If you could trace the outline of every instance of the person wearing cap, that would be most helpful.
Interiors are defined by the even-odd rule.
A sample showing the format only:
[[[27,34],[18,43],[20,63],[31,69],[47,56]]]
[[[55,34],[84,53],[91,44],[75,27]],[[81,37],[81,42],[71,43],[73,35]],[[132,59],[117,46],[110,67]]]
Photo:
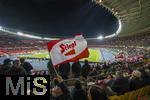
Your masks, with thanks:
[[[5,59],[2,66],[1,65],[0,71],[0,75],[8,75],[11,67],[13,66],[12,62],[13,61],[9,59]]]

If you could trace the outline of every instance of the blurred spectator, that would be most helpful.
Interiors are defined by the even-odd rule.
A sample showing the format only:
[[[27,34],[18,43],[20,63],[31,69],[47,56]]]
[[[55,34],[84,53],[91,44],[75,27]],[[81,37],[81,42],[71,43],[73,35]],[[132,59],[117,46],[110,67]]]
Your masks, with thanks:
[[[81,65],[79,61],[77,61],[73,63],[71,69],[72,67],[72,74],[76,77],[74,78],[78,78],[80,76],[81,70]]]
[[[119,94],[124,94],[124,93],[129,91],[129,87],[128,78],[126,78],[124,77],[122,72],[121,71],[117,71],[116,74],[116,78],[113,82],[111,86],[112,90],[118,94],[121,95]]]
[[[9,74],[10,69],[13,65],[12,60],[8,59],[5,59],[2,66],[0,68],[0,75],[5,75]]]
[[[131,76],[129,80],[130,88],[131,91],[134,90],[141,88],[142,86],[141,73],[140,71],[136,70],[135,69],[132,73],[132,78]]]
[[[26,70],[22,67],[21,66],[20,60],[14,60],[13,63],[13,65],[11,69],[10,70],[10,75],[27,75],[27,74]]]
[[[79,80],[78,79],[75,83],[74,90],[73,88],[72,94],[73,100],[88,100],[86,93],[83,89],[81,84]]]
[[[114,95],[118,94],[112,90],[105,82],[104,80],[99,80],[96,82],[96,86],[97,85],[104,90],[108,97]]]
[[[61,75],[63,79],[68,79],[68,76],[70,72],[70,63],[63,63],[65,64],[60,64],[59,69]]]
[[[52,90],[51,89],[52,93],[52,98],[55,100],[72,100],[71,95],[67,87],[62,78],[63,77],[58,76],[58,77],[54,79],[54,86]]]
[[[150,83],[150,75],[149,77],[148,72],[147,74],[144,68],[140,68],[139,70],[141,73],[141,78],[143,86],[149,85]]]
[[[91,70],[91,66],[89,64],[87,59],[86,61],[85,59],[84,64],[82,68],[81,75],[86,78],[87,78],[87,77]]]
[[[102,90],[99,86],[93,85],[95,86],[91,86],[88,90],[88,100],[108,100],[107,95],[103,89]]]
[[[105,80],[104,80],[107,85],[110,86],[111,86],[114,81],[114,79],[112,75],[110,73]]]
[[[24,58],[20,58],[21,65],[26,71],[29,76],[31,73],[32,68],[33,69],[32,65],[28,62],[27,61],[26,63]]]

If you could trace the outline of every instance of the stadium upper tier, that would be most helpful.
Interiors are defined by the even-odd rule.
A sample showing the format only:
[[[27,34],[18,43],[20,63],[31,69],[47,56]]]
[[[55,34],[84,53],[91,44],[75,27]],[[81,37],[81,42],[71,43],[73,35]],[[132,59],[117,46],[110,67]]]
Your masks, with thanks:
[[[46,45],[48,41],[49,40],[43,40],[27,38],[14,35],[10,34],[6,34],[1,32],[0,35],[0,50],[3,51],[8,51],[6,52],[12,51],[10,52],[14,51],[27,50],[40,50],[47,49],[47,45]],[[135,35],[127,37],[119,37],[111,38],[100,40],[94,39],[96,40],[87,40],[88,42],[88,47],[117,47],[115,48],[122,47],[149,47],[150,41],[150,34],[138,34],[140,35]]]

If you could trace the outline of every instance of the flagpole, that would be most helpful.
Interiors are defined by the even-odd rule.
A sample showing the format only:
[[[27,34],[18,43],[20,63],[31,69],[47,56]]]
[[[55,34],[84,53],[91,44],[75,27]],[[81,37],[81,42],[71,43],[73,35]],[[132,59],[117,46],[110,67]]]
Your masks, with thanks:
[[[52,66],[57,76],[60,76],[57,71],[55,67],[53,66]],[[49,52],[49,57],[51,57],[50,54]]]

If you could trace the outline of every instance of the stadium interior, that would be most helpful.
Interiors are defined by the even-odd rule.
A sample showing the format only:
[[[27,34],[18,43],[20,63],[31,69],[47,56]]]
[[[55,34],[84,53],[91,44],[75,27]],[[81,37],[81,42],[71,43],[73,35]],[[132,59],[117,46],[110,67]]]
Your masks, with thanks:
[[[19,0],[13,0],[9,2],[9,0],[0,0],[0,75],[48,75],[51,77],[50,86],[50,100],[150,100],[150,0],[81,0],[67,0],[63,1],[55,0],[27,0],[26,2],[20,3]],[[89,52],[89,58],[83,58],[78,61],[66,63],[61,64],[56,67],[52,65],[50,54],[48,50],[47,43],[54,40],[67,39],[73,38],[77,34],[82,34],[87,41],[87,45]],[[64,14],[62,19],[66,19],[63,27],[63,20],[52,21],[56,18],[50,20],[45,17],[40,17],[46,19],[41,21],[38,19],[38,15],[42,14],[47,16],[48,11],[53,12],[54,15],[58,13],[65,13],[65,15],[70,16],[72,15],[66,14],[68,10],[63,12],[63,10],[53,10],[54,8],[48,6],[53,4],[61,7],[59,8],[62,9],[64,3],[65,7],[64,10],[69,7],[71,12],[76,12],[72,9],[77,5],[83,9],[79,13],[86,13],[85,17],[84,14],[82,20],[87,16],[91,16],[89,17],[95,19],[97,18],[93,16],[103,16],[99,18],[100,23],[98,29],[92,27],[92,25],[84,26],[86,24],[93,24],[90,20],[80,21],[74,22],[79,18],[78,16],[70,18],[68,17],[64,18]],[[29,19],[30,24],[32,24],[30,29],[28,25],[22,24],[17,26],[17,19],[21,23],[21,16],[25,16],[22,14],[18,15],[16,19],[2,18],[10,15],[4,14],[3,8],[7,8],[7,12],[16,4],[21,6],[14,6],[14,9],[23,9],[20,7],[24,5],[29,7],[33,4],[35,7],[39,7],[39,9],[35,8],[30,8],[26,10],[19,10],[21,11],[27,12],[23,14],[30,14],[29,15],[35,11],[37,13],[34,13],[36,17],[26,16],[29,18],[26,20],[22,21],[24,23]],[[19,61],[20,63],[19,67],[25,67],[26,72],[16,72],[21,69],[12,70],[13,67],[6,69],[5,63],[13,62],[14,66]],[[105,20],[112,19],[111,25],[103,25],[108,21],[102,23],[105,17],[109,18]],[[75,28],[71,25],[65,26],[66,23],[73,24],[80,24],[80,22],[85,24]],[[106,27],[101,34],[101,32],[97,32],[102,27]],[[110,31],[112,32],[105,33],[110,27],[115,28]],[[87,12],[91,9],[98,10],[97,12],[92,10],[92,14]],[[54,25],[48,24],[51,20]],[[21,61],[25,59],[26,65]],[[42,33],[46,32],[46,26],[49,33]],[[53,32],[59,32],[62,31],[62,33],[58,33],[54,34]],[[15,13],[11,15],[15,18]],[[109,14],[100,14],[105,12]],[[36,29],[33,26],[37,24]],[[89,32],[85,33],[87,28]],[[42,28],[45,31],[41,32]],[[55,27],[56,26],[56,29],[51,29]],[[71,22],[70,20],[76,20]],[[74,29],[76,31],[70,31]],[[1,5],[3,6],[1,10]],[[40,13],[43,11],[45,13]],[[57,15],[61,18],[59,14]],[[8,21],[5,23],[6,19]],[[74,6],[70,6],[74,4]],[[82,7],[80,6],[85,5]],[[42,7],[47,6],[44,8]]]

